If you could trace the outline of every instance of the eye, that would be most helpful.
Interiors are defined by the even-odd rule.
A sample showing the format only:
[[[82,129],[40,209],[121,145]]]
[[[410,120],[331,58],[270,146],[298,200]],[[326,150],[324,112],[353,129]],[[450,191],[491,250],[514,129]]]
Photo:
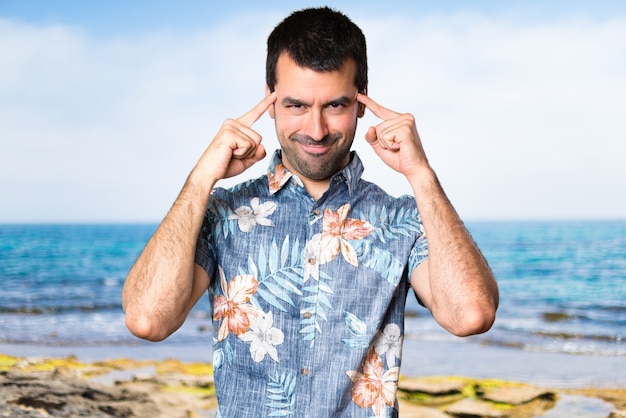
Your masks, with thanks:
[[[347,104],[341,101],[336,101],[338,102],[334,102],[328,103],[325,107],[326,111],[332,114],[343,114],[346,109],[348,108]]]
[[[287,103],[289,104],[284,104],[284,108],[286,113],[293,115],[300,115],[305,113],[307,108],[304,104],[300,103]]]

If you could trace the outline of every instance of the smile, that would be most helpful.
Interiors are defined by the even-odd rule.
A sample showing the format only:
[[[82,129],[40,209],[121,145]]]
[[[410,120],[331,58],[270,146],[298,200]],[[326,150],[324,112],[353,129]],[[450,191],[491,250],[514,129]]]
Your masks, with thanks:
[[[327,152],[331,149],[331,145],[311,144],[300,144],[302,149],[308,154],[314,155],[315,156],[319,156],[326,153]]]
[[[293,141],[298,143],[303,151],[310,155],[316,156],[320,156],[328,152],[334,145],[337,141],[341,139],[342,135],[338,134],[331,135],[326,136],[320,140],[317,141],[307,136],[297,135],[293,135],[291,138]]]

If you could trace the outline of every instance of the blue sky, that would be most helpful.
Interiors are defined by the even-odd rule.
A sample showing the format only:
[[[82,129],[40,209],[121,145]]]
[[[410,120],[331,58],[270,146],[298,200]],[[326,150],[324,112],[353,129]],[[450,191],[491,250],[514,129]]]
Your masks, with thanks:
[[[78,0],[62,0],[48,1],[44,0],[14,1],[0,1],[0,14],[5,18],[17,19],[35,24],[66,24],[81,28],[94,35],[116,36],[163,30],[183,31],[203,29],[220,21],[242,13],[265,13],[272,10],[282,15],[298,8],[321,5],[328,5],[341,9],[352,16],[361,14],[378,17],[390,17],[408,14],[418,15],[474,13],[496,18],[535,22],[576,15],[602,19],[625,13],[626,5],[623,1],[563,0],[542,1],[538,0],[512,0],[506,1],[482,0],[440,0],[376,1],[346,0],[333,2],[281,0],[266,2],[246,0],[234,2],[221,2],[202,0],[183,0],[175,2],[170,0],[103,1],[89,2]]]
[[[159,221],[171,205],[186,176],[225,118],[240,116],[263,96],[265,38],[276,23],[292,10],[324,3],[289,1],[262,2],[143,1],[0,1],[0,222]],[[427,1],[385,2],[346,1],[329,3],[350,15],[368,37],[370,65],[370,96],[389,108],[414,114],[428,155],[454,205],[465,219],[554,219],[626,217],[626,123],[626,1],[525,1],[497,2]],[[380,163],[362,140],[354,143],[366,166],[366,178],[378,182],[395,195],[411,192],[404,180]],[[270,150],[277,146],[271,122],[267,116],[255,125]],[[262,161],[242,177],[224,182],[224,186],[264,172],[268,161]],[[369,114],[360,123],[357,139],[377,120]]]

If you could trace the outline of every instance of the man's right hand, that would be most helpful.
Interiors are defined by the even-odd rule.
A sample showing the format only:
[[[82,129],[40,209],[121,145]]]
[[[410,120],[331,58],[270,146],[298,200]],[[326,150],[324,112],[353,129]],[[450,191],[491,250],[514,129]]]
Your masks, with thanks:
[[[238,119],[227,119],[223,124],[215,137],[201,157],[193,171],[202,179],[209,180],[212,185],[220,179],[232,177],[242,173],[251,166],[265,157],[266,153],[265,149],[261,143],[262,136],[250,127],[259,119],[276,100],[276,92],[268,95],[252,109]]]

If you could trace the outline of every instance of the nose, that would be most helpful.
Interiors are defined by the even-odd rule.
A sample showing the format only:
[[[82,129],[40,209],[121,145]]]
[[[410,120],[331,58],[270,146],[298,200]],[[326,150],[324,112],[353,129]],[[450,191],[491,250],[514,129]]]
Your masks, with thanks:
[[[303,129],[303,134],[308,136],[313,139],[317,141],[321,141],[328,134],[328,130],[326,124],[325,118],[322,110],[312,109],[308,112]]]

